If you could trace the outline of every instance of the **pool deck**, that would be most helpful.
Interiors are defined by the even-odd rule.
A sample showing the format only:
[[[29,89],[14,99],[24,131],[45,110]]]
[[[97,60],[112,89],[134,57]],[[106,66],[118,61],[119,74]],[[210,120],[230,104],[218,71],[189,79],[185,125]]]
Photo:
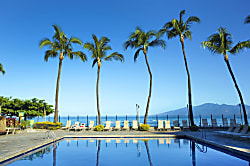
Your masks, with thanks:
[[[217,133],[212,129],[206,129],[206,130],[200,131],[196,132],[186,131],[177,132],[153,131],[149,132],[135,131],[111,131],[107,132],[85,131],[69,131],[71,132],[59,130],[54,131],[57,140],[65,138],[135,138],[170,138],[168,137],[175,138],[173,137],[182,138],[188,138],[196,141],[200,143],[204,143],[211,146],[215,148],[219,148],[244,158],[250,158],[250,141],[249,137],[245,139],[236,138],[223,136]],[[0,135],[0,163],[13,158],[29,152],[39,148],[40,147],[45,146],[56,141],[52,138],[48,139],[45,136],[46,130],[34,130],[28,129],[16,134]],[[206,137],[204,136],[206,132]]]

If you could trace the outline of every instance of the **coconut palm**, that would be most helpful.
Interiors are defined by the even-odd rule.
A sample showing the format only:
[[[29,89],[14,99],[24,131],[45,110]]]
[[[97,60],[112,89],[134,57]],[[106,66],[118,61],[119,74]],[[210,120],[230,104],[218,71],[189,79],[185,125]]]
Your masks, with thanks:
[[[184,23],[183,16],[185,14],[185,10],[182,10],[179,15],[179,20],[177,19],[172,19],[172,21],[166,23],[163,27],[159,32],[162,36],[165,32],[169,40],[170,39],[179,36],[182,47],[183,54],[184,58],[185,66],[188,78],[188,101],[189,115],[191,126],[194,126],[194,122],[193,115],[192,106],[191,87],[191,80],[185,52],[184,43],[184,39],[189,38],[191,41],[191,33],[192,33],[190,29],[192,23],[194,22],[199,23],[200,21],[200,19],[199,18],[195,16],[190,16]]]
[[[250,40],[242,42],[237,43],[233,48],[232,45],[232,35],[226,31],[226,28],[220,27],[216,33],[209,36],[207,41],[203,41],[202,44],[204,48],[206,47],[213,53],[215,53],[224,55],[224,60],[228,68],[230,74],[232,78],[239,96],[240,100],[243,110],[245,125],[248,125],[247,115],[243,99],[241,92],[238,86],[234,75],[229,62],[228,56],[228,52],[232,54],[236,54],[237,53],[245,48],[250,48]]]
[[[1,71],[4,76],[5,73],[5,69],[4,71],[3,66],[0,62],[0,73]]]
[[[146,32],[144,31],[138,27],[137,27],[135,31],[136,32],[131,33],[129,40],[124,43],[124,48],[127,49],[128,47],[137,49],[134,56],[134,61],[136,61],[141,51],[144,53],[145,59],[149,74],[150,78],[150,84],[149,93],[146,110],[144,120],[144,124],[147,124],[147,120],[149,107],[151,97],[152,85],[152,75],[150,67],[148,61],[147,56],[147,52],[149,47],[161,46],[164,50],[166,45],[166,44],[164,40],[160,40],[157,35],[156,32],[152,31],[153,30]]]
[[[97,105],[98,121],[100,125],[101,123],[101,119],[99,103],[99,77],[101,64],[102,60],[110,61],[115,60],[120,60],[122,63],[124,60],[123,55],[118,53],[119,52],[113,52],[112,54],[108,55],[107,56],[107,51],[113,49],[107,44],[111,41],[107,37],[103,37],[99,39],[93,34],[92,37],[94,41],[94,43],[89,42],[85,43],[83,47],[84,49],[88,49],[92,54],[93,62],[92,66],[93,68],[96,63],[98,64],[97,78],[96,91],[97,101]]]
[[[71,60],[72,59],[75,57],[79,57],[84,63],[87,59],[87,58],[85,54],[83,52],[79,51],[73,51],[72,43],[73,44],[77,44],[82,45],[82,41],[79,39],[74,37],[68,38],[60,28],[56,25],[52,25],[55,31],[55,33],[51,40],[47,38],[46,38],[41,41],[40,42],[40,46],[41,50],[45,45],[46,47],[47,45],[48,49],[45,53],[45,57],[44,58],[46,62],[47,62],[49,58],[55,58],[59,56],[59,65],[57,81],[56,86],[55,106],[55,111],[54,120],[55,124],[58,120],[58,100],[59,88],[59,84],[61,72],[62,62],[64,58],[64,57],[68,56]]]
[[[245,24],[249,24],[250,22],[250,15],[248,15],[245,20]]]

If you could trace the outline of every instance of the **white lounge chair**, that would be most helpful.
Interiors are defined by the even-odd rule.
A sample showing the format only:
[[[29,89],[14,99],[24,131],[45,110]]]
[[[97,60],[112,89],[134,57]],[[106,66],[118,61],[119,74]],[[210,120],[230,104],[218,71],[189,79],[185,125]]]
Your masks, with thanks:
[[[158,125],[157,130],[164,130],[163,124],[163,120],[158,120]]]
[[[238,133],[239,133],[241,125],[240,124],[236,124],[236,128],[231,132]]]
[[[218,127],[217,122],[217,120],[215,119],[211,119],[212,127]]]
[[[138,130],[138,121],[137,120],[133,120],[132,127],[133,130]]]
[[[121,129],[125,130],[129,130],[130,129],[129,126],[129,121],[125,120],[124,123],[124,127]]]
[[[120,131],[121,130],[120,121],[116,121],[116,126],[115,124],[114,130],[116,130]]]
[[[85,123],[81,123],[81,126],[80,124],[79,129],[85,131],[86,129]]]
[[[181,127],[180,129],[178,120],[173,120],[174,130],[181,130]]]
[[[66,130],[70,128],[71,124],[71,120],[67,120],[66,126],[61,128],[62,130]]]
[[[89,126],[86,128],[89,130],[93,130],[94,128],[94,121],[90,121]]]
[[[208,119],[202,119],[202,126],[205,127],[209,127],[207,120]]]
[[[106,125],[104,129],[102,130],[107,131],[108,131],[112,130],[111,125],[111,121],[106,121]]]
[[[188,128],[188,125],[187,120],[182,120],[182,122],[183,130]]]
[[[69,130],[76,130],[74,131],[79,130],[80,130],[80,125],[79,127],[80,123],[81,122],[76,121],[74,125],[73,124]]]
[[[236,126],[236,122],[235,119],[230,119],[230,127],[232,125],[234,128]]]
[[[171,130],[170,121],[171,120],[165,120],[165,130]]]

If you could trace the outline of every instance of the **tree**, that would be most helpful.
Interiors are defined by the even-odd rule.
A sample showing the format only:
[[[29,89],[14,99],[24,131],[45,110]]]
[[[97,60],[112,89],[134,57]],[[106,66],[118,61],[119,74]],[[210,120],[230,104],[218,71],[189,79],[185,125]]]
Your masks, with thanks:
[[[84,49],[86,49],[92,53],[92,57],[93,61],[92,68],[97,62],[98,67],[97,76],[96,93],[97,99],[97,107],[98,119],[98,123],[101,124],[101,119],[99,103],[99,77],[101,64],[102,60],[110,61],[115,60],[119,60],[123,63],[124,59],[123,55],[118,53],[119,52],[113,52],[112,54],[108,55],[107,56],[107,51],[112,49],[108,44],[110,41],[111,40],[106,37],[101,37],[99,40],[93,33],[92,37],[94,41],[94,43],[88,42],[84,44]]]
[[[233,48],[232,45],[232,35],[226,31],[226,28],[220,27],[217,31],[217,33],[213,34],[210,36],[209,36],[207,41],[203,41],[202,44],[204,48],[206,47],[213,53],[215,53],[224,55],[224,60],[228,68],[230,74],[232,78],[237,91],[240,99],[243,110],[245,125],[248,125],[247,115],[243,99],[241,92],[239,88],[232,70],[230,65],[227,52],[234,54],[238,53],[239,51],[244,49],[245,48],[250,48],[250,40],[242,42],[237,43]]]
[[[0,73],[1,71],[4,76],[5,73],[5,69],[4,71],[3,66],[0,62]]]
[[[169,39],[173,38],[179,35],[183,53],[184,58],[185,66],[188,78],[188,101],[189,115],[191,126],[192,126],[196,125],[194,123],[192,106],[191,87],[191,80],[188,65],[186,56],[185,51],[184,43],[184,39],[188,38],[191,40],[191,32],[190,28],[193,22],[200,23],[200,19],[199,18],[195,16],[190,16],[184,23],[183,16],[185,14],[185,10],[182,10],[179,15],[179,20],[175,19],[172,19],[172,21],[166,23],[163,27],[159,32],[162,36],[165,32],[168,38]]]
[[[40,100],[36,98],[26,100],[22,100],[17,98],[12,99],[11,97],[6,97],[0,96],[0,105],[2,108],[2,113],[3,115],[12,116],[18,116],[19,111],[20,112],[24,112],[25,119],[26,117],[30,117],[43,116],[44,114],[44,108],[46,112],[46,115],[48,115],[54,112],[53,108],[52,110],[53,105],[49,105],[49,104],[44,101],[46,100]]]
[[[131,34],[128,41],[127,41],[123,44],[126,51],[128,47],[137,49],[134,56],[135,63],[141,51],[144,53],[145,59],[149,74],[150,78],[150,84],[149,93],[146,110],[144,120],[144,124],[147,124],[147,120],[149,108],[150,101],[151,97],[152,87],[152,75],[150,67],[148,61],[147,56],[147,52],[149,47],[161,46],[164,50],[166,46],[166,45],[165,41],[158,38],[158,36],[155,31],[151,31],[153,30],[146,32],[144,31],[138,27],[137,27],[135,31],[136,32],[131,33]]]
[[[248,15],[245,20],[245,24],[249,24],[250,22],[250,15]]]
[[[59,83],[60,79],[62,62],[65,56],[68,56],[71,60],[75,57],[79,57],[84,63],[87,59],[86,55],[82,52],[81,51],[77,51],[73,52],[72,50],[73,50],[72,44],[77,44],[82,45],[82,41],[79,39],[75,37],[67,38],[67,37],[61,29],[56,25],[52,25],[55,31],[55,33],[52,39],[52,42],[51,40],[47,38],[43,39],[40,43],[40,47],[41,49],[45,46],[47,46],[49,49],[45,52],[45,56],[44,58],[46,62],[47,62],[49,58],[56,58],[59,54],[59,65],[57,81],[56,86],[55,105],[55,109],[54,122],[55,124],[58,120],[58,101],[59,87]]]

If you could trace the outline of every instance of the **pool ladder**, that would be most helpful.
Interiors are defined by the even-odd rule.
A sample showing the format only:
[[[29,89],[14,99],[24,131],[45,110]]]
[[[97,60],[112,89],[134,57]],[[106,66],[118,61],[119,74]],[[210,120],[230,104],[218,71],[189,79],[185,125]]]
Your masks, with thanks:
[[[50,130],[51,131],[46,131],[45,134],[45,139],[48,139],[53,138],[53,140],[57,139],[57,138],[54,132]]]

